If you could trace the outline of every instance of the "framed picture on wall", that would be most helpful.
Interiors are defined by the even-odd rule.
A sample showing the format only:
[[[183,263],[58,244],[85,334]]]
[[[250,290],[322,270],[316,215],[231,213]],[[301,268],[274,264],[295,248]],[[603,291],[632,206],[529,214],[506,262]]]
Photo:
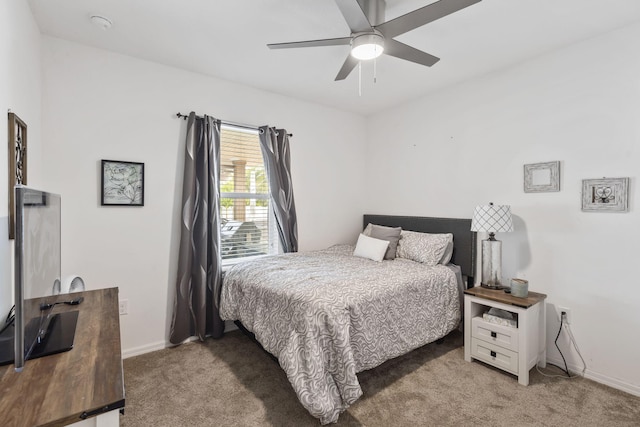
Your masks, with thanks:
[[[555,192],[560,191],[560,161],[553,161],[551,162],[528,164],[524,164],[524,193],[547,192]]]
[[[101,206],[144,206],[144,163],[131,162],[125,161],[101,160]]]
[[[8,178],[9,210],[9,239],[14,239],[15,235],[15,201],[14,186],[17,184],[27,185],[27,125],[15,114],[9,111],[8,116],[8,146],[9,174]]]
[[[583,179],[582,184],[582,211],[587,212],[628,212],[628,196],[629,178],[624,178]]]

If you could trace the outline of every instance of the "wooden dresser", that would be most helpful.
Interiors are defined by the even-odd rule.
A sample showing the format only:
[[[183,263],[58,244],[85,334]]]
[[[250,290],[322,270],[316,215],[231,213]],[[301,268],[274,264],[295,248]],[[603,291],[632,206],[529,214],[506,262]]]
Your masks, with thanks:
[[[83,296],[84,300],[81,304],[73,306],[62,304],[55,305],[53,313],[75,310],[79,312],[73,350],[27,361],[22,372],[15,372],[13,364],[0,367],[0,424],[7,427],[36,426],[62,426],[76,423],[80,426],[119,426],[119,409],[124,408],[125,396],[121,349],[117,287],[57,296],[60,302]]]

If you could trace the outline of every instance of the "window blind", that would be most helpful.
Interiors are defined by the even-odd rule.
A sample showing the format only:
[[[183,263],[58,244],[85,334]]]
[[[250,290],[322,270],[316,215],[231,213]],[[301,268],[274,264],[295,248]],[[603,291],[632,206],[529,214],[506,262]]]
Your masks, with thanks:
[[[220,184],[221,248],[223,261],[268,254],[273,252],[273,238],[270,225],[270,205],[269,186],[257,132],[224,125],[221,129],[220,166]]]

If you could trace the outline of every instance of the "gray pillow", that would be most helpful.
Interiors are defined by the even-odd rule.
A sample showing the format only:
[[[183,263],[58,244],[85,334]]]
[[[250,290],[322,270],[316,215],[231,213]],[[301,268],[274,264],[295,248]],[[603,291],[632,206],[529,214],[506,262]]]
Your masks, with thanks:
[[[389,245],[385,254],[384,259],[390,260],[396,258],[396,252],[402,229],[401,227],[389,227],[372,224],[368,224],[363,234],[374,238],[388,241]]]
[[[451,240],[448,242],[443,255],[439,262],[439,264],[445,265],[449,264],[452,258],[454,246],[453,243],[453,236],[452,234]]]

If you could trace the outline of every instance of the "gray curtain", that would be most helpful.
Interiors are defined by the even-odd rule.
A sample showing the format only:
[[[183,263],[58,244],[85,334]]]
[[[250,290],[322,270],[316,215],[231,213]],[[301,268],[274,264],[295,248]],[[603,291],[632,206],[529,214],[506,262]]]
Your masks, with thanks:
[[[293,191],[290,163],[290,153],[289,136],[285,129],[278,129],[261,126],[259,136],[271,192],[271,199],[281,243],[285,252],[294,252],[298,251],[297,221]]]
[[[196,336],[202,341],[208,334],[215,338],[221,337],[224,331],[224,324],[219,315],[219,306],[222,270],[221,271],[219,211],[220,149],[220,121],[206,115],[200,119],[192,111],[188,117],[187,125],[182,204],[182,220],[177,282],[170,336],[171,343],[177,344],[192,336]]]

